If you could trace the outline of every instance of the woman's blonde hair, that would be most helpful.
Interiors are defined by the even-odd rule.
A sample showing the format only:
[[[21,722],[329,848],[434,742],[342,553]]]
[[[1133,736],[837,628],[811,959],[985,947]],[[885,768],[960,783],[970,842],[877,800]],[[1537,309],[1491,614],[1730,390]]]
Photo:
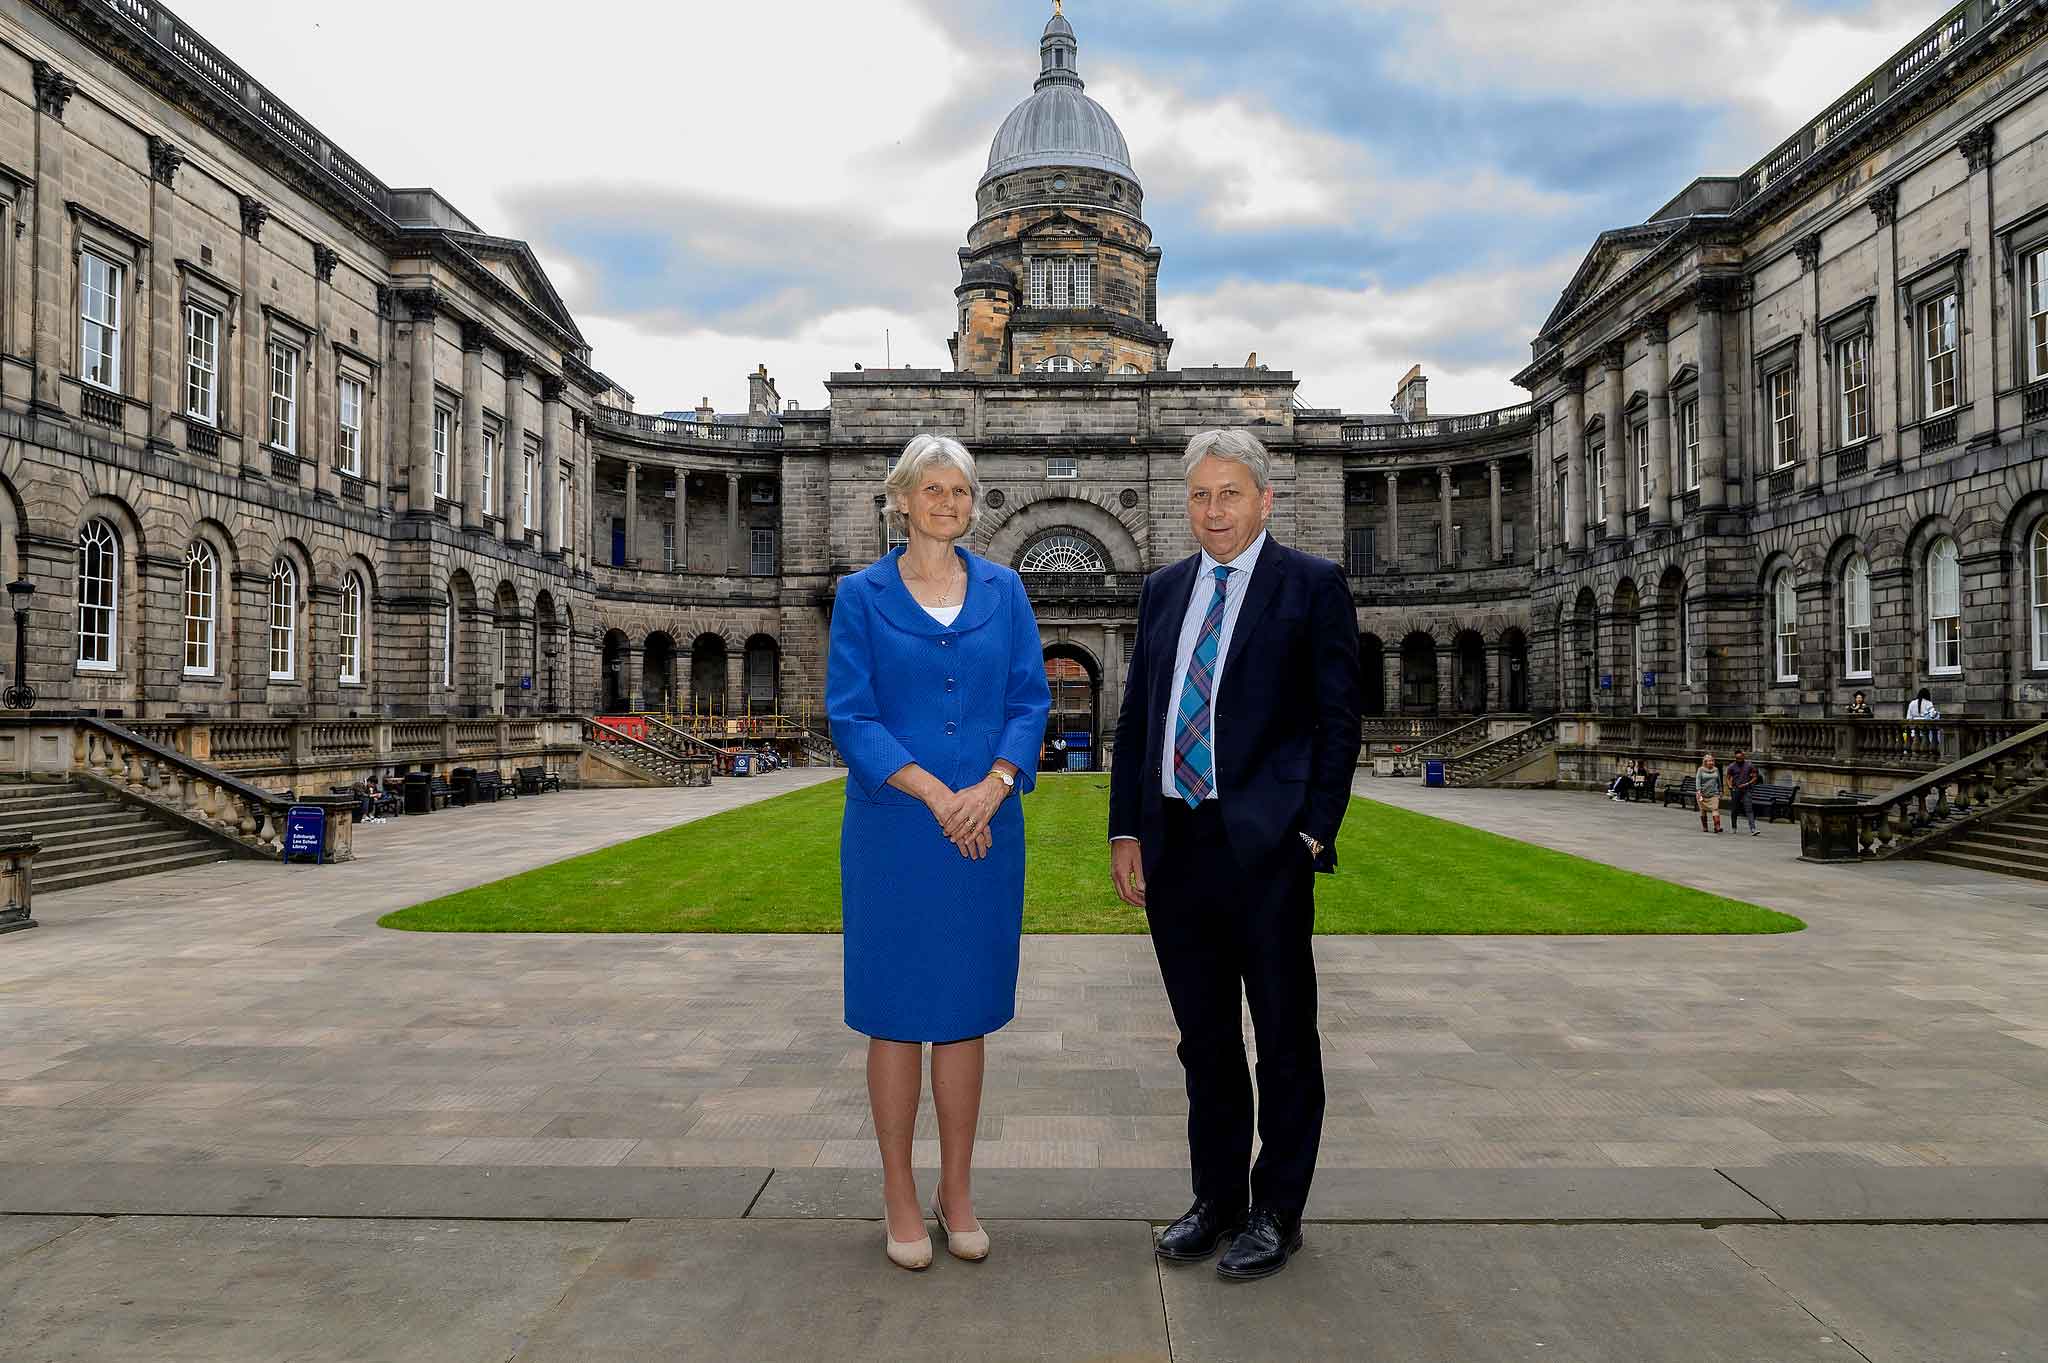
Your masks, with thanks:
[[[908,442],[885,479],[884,488],[888,520],[891,530],[902,534],[909,526],[904,504],[912,491],[933,465],[942,464],[956,469],[965,475],[969,485],[971,502],[966,529],[972,530],[981,509],[982,488],[974,458],[959,441],[951,437],[921,432]]]

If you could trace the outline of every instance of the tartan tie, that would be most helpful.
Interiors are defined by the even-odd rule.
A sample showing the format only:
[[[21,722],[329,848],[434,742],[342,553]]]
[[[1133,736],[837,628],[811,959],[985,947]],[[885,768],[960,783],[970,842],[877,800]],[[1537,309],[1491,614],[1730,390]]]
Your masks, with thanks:
[[[1174,749],[1174,785],[1191,808],[1198,807],[1213,789],[1212,710],[1214,680],[1232,567],[1220,565],[1213,570],[1216,585],[1200,629],[1179,700]]]

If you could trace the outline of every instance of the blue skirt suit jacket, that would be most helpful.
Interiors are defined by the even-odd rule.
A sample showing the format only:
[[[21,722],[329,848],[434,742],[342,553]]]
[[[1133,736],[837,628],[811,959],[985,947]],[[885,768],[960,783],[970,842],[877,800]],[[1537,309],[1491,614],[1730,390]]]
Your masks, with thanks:
[[[897,1041],[953,1042],[995,1031],[1014,1017],[1025,868],[1021,798],[1034,784],[1050,703],[1038,626],[1017,573],[956,548],[968,568],[966,597],[953,624],[941,624],[916,602],[900,576],[901,548],[840,582],[832,615],[825,699],[832,735],[849,769],[842,834],[845,1018],[850,1027],[867,1035]],[[999,757],[1017,766],[1016,789],[992,818],[992,849],[981,861],[963,857],[921,801],[887,784],[892,775],[913,762],[956,790],[984,778]]]

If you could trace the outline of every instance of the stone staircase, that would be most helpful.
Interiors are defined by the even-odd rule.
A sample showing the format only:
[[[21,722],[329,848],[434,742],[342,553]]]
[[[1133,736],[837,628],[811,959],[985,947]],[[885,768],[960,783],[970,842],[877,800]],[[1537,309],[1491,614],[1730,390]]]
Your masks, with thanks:
[[[29,834],[42,848],[33,862],[33,883],[37,893],[48,893],[228,859],[234,853],[204,834],[152,814],[83,783],[42,781],[0,783],[0,832]]]
[[[1917,854],[1917,859],[1977,870],[2048,881],[2048,809],[2035,800],[2010,813],[1995,813],[1930,846]]]

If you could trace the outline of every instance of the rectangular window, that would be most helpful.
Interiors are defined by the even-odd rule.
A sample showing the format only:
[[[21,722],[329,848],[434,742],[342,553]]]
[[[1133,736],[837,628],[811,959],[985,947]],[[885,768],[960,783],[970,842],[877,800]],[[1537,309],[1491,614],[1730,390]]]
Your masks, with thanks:
[[[1700,485],[1699,443],[1700,439],[1700,414],[1699,401],[1695,398],[1683,404],[1680,414],[1681,446],[1681,484],[1685,491],[1697,490]]]
[[[530,439],[522,455],[521,518],[522,528],[529,531],[536,529],[535,508],[539,452],[537,447]]]
[[[481,463],[481,494],[484,505],[481,509],[483,515],[489,517],[495,514],[496,471],[499,461],[500,434],[496,428],[486,425],[482,434]]]
[[[750,540],[749,573],[754,576],[772,576],[776,570],[776,531],[771,528],[756,528],[751,531]]]
[[[1454,523],[1451,527],[1451,558],[1446,567],[1453,567],[1463,562],[1465,558],[1464,548],[1465,544],[1465,526]]]
[[[1516,523],[1511,520],[1504,520],[1502,526],[1502,553],[1503,559],[1510,561],[1514,560],[1516,549]]]
[[[675,525],[672,521],[663,523],[662,528],[664,567],[666,571],[674,572],[677,566],[676,551]]]
[[[360,380],[342,376],[338,386],[338,405],[339,409],[337,453],[339,467],[343,472],[360,477],[362,473],[362,422],[364,386]]]
[[[1593,446],[1589,453],[1589,460],[1596,470],[1595,505],[1594,509],[1597,513],[1597,523],[1604,526],[1607,522],[1607,515],[1609,476],[1605,456],[1605,447],[1604,443]]]
[[[1033,258],[1030,263],[1030,307],[1048,307],[1047,261],[1041,258]]]
[[[1054,308],[1067,308],[1072,306],[1072,262],[1065,260],[1049,261],[1050,306]]]
[[[1872,675],[1871,648],[1872,629],[1868,569],[1860,558],[1851,566],[1844,579],[1845,654],[1845,674],[1852,679],[1867,679]]]
[[[2026,267],[2026,347],[2029,358],[2029,378],[2034,381],[2048,379],[2048,247],[2042,247],[2028,255]]]
[[[85,382],[118,393],[121,383],[122,268],[87,250],[80,254],[79,306],[81,321],[80,335],[81,349],[80,374]]]
[[[273,340],[269,348],[271,379],[268,432],[268,443],[277,449],[290,453],[296,453],[297,409],[296,395],[300,353],[295,347]]]
[[[1568,498],[1568,476],[1561,467],[1555,474],[1553,502],[1553,526],[1556,544],[1562,546],[1569,542],[1566,528],[1566,510]]]
[[[437,406],[434,410],[432,422],[432,493],[438,499],[448,497],[448,469],[452,413],[449,409]]]
[[[1843,341],[1836,347],[1836,375],[1839,392],[1839,443],[1845,446],[1867,440],[1870,434],[1870,418],[1868,380],[1868,336],[1856,336]]]
[[[1079,260],[1074,263],[1073,307],[1093,307],[1093,261]]]
[[[208,309],[188,303],[186,310],[187,333],[186,378],[186,413],[188,417],[209,423],[217,423],[219,315]]]
[[[1648,426],[1634,427],[1631,433],[1631,443],[1634,450],[1635,478],[1638,507],[1648,508],[1652,494],[1652,475],[1648,434]]]
[[[1797,392],[1796,371],[1788,366],[1771,375],[1768,380],[1769,402],[1771,465],[1773,470],[1789,468],[1798,461]]]
[[[1920,315],[1923,350],[1924,397],[1924,416],[1933,417],[1958,407],[1957,360],[1959,309],[1957,294],[1949,293],[1923,304]]]
[[[569,479],[567,475],[559,475],[557,483],[557,495],[553,509],[553,513],[555,544],[558,550],[566,552],[571,548],[565,543],[564,528],[567,516],[567,505],[569,497]]]
[[[1045,475],[1047,479],[1078,479],[1078,461],[1073,458],[1047,458]]]
[[[1346,532],[1346,574],[1355,577],[1371,576],[1374,570],[1376,539],[1374,527],[1349,527]]]

